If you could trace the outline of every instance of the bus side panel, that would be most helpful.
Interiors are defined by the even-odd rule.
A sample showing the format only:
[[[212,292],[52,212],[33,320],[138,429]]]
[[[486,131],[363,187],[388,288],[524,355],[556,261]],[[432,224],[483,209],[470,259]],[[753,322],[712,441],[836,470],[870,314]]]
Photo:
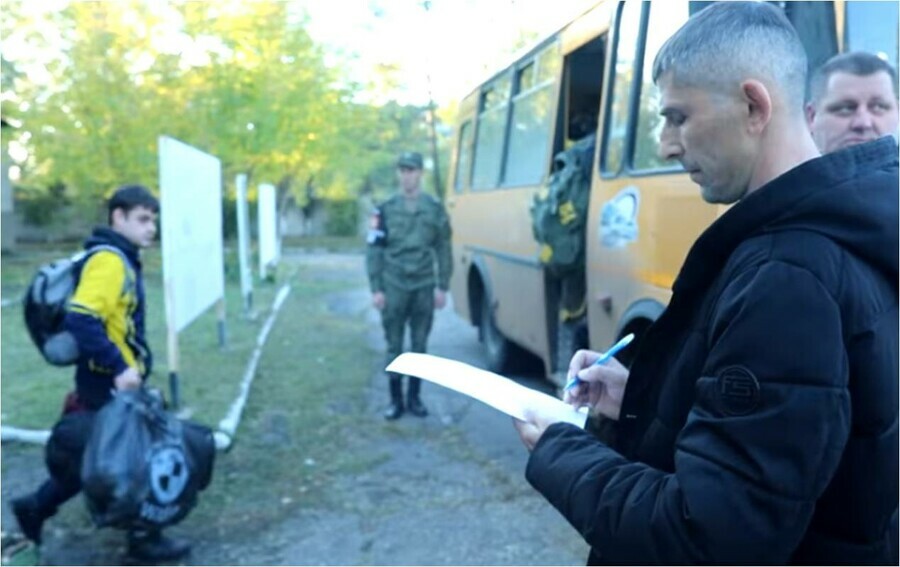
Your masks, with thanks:
[[[539,265],[528,265],[500,256],[486,256],[485,260],[492,275],[492,283],[495,290],[506,290],[493,299],[496,306],[495,315],[497,326],[506,337],[520,346],[544,359],[549,359],[547,328],[543,299],[545,293],[543,271]]]
[[[470,307],[472,299],[469,294],[467,283],[470,271],[473,267],[470,260],[471,254],[466,253],[458,243],[454,239],[453,248],[453,273],[450,282],[450,292],[452,299],[454,310],[461,318],[477,326],[477,315],[471,311]]]
[[[471,293],[472,277],[481,277],[475,265],[476,257],[480,259],[479,265],[488,272],[482,276],[488,280],[496,309],[495,320],[498,328],[507,338],[548,361],[550,352],[547,334],[547,323],[544,305],[544,275],[538,259],[538,247],[532,236],[529,208],[536,187],[526,187],[479,192],[472,191],[459,198],[447,199],[453,232],[454,273],[450,282],[456,311],[472,324],[478,325],[479,298]]]
[[[628,322],[622,319],[630,306],[643,299],[651,299],[666,305],[671,297],[671,286],[693,242],[723,209],[703,202],[699,189],[684,172],[627,178],[595,179],[591,199],[587,240],[588,285],[588,321],[592,348],[603,350],[616,340],[617,335]],[[637,214],[628,218],[633,210]]]

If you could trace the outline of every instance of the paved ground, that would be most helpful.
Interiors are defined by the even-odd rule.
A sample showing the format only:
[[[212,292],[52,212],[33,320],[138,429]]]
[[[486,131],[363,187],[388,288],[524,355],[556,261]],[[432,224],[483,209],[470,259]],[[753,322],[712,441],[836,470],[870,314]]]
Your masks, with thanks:
[[[583,565],[588,551],[578,534],[524,481],[526,454],[507,416],[469,398],[425,382],[422,396],[431,413],[425,420],[406,416],[367,435],[369,443],[351,449],[378,455],[378,465],[359,474],[347,474],[331,479],[326,506],[298,511],[274,526],[248,526],[242,534],[224,533],[215,526],[198,527],[187,522],[175,530],[195,541],[194,551],[185,564],[284,565],[297,564],[332,565]],[[122,536],[118,532],[91,529],[83,506],[69,504],[62,513],[85,518],[80,529],[49,527],[41,560],[47,564],[117,564],[122,556]],[[367,342],[371,346],[373,371],[367,398],[369,412],[380,412],[388,401],[386,379],[378,370],[383,344],[378,314],[368,307],[369,297],[366,288],[333,294],[328,300],[329,310],[337,317],[367,317]],[[437,313],[429,349],[431,353],[478,365],[484,362],[476,330],[456,316],[450,308]],[[3,509],[3,528],[9,527],[8,497],[35,485],[34,470],[40,470],[40,450],[4,444]],[[290,254],[285,260],[316,267],[316,276],[326,280],[352,270],[364,270],[361,255]],[[548,392],[551,387],[536,376],[518,376],[519,381]]]

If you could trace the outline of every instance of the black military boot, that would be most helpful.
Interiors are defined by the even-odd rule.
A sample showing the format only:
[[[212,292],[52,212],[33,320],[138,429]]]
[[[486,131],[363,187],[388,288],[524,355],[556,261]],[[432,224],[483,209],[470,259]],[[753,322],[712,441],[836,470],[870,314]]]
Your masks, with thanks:
[[[407,395],[407,408],[410,413],[418,417],[424,417],[428,415],[428,412],[426,408],[420,400],[419,395],[421,384],[421,380],[418,378],[410,377]]]
[[[48,510],[41,506],[35,495],[29,495],[12,500],[11,505],[14,514],[21,530],[25,537],[33,542],[37,545],[41,544],[42,527],[44,522],[55,513],[55,510]]]
[[[183,540],[165,536],[158,530],[133,530],[128,532],[128,555],[133,559],[143,563],[154,564],[164,561],[172,561],[182,558],[190,552],[191,548],[190,544]]]
[[[383,416],[387,420],[397,420],[403,413],[402,387],[401,376],[391,375],[389,379],[390,381],[390,385],[391,403],[385,411]]]

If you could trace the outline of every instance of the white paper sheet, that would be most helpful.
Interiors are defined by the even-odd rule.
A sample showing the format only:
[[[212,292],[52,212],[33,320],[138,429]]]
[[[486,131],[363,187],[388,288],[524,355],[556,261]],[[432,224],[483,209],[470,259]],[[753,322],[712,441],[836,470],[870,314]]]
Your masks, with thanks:
[[[456,361],[431,355],[415,353],[403,353],[387,366],[386,371],[418,377],[467,395],[491,406],[515,418],[525,420],[525,410],[531,408],[545,415],[583,428],[587,417],[586,413],[580,412],[556,398],[520,385],[499,375]]]

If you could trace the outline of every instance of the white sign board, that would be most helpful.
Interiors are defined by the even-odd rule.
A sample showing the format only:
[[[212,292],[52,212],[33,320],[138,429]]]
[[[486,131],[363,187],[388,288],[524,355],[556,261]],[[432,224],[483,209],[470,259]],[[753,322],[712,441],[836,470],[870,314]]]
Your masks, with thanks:
[[[277,231],[276,193],[274,185],[269,184],[261,184],[258,188],[258,234],[260,277],[265,278],[267,267],[276,263],[279,258]]]
[[[224,297],[224,270],[222,220],[222,192],[221,165],[218,159],[177,140],[163,136],[159,138],[162,247],[163,267],[168,325],[170,330],[180,331],[218,300]]]

